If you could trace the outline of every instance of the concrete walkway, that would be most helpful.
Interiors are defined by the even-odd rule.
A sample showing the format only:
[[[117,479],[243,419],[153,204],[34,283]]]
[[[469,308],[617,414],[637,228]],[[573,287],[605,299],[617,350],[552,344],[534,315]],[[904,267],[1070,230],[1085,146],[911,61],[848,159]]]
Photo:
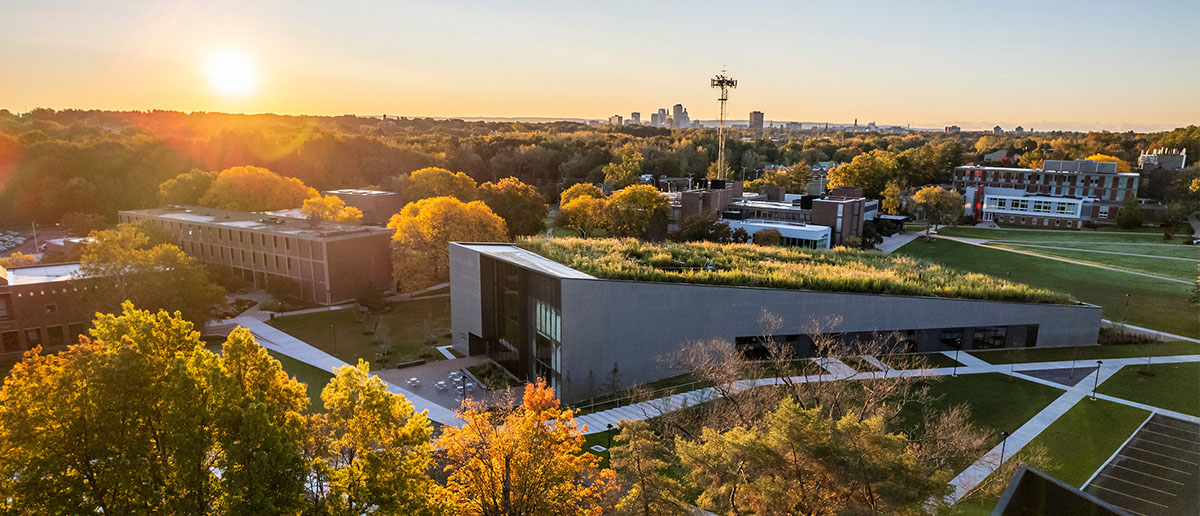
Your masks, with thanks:
[[[1085,249],[1044,245],[1013,242],[1002,242],[1003,245],[1059,250],[1118,255],[1131,257],[1165,259],[1191,262],[1195,263],[1198,259],[1192,258],[1176,257],[1156,255],[1151,255],[1134,253],[1115,251],[1107,251],[1092,249]],[[1200,257],[1200,250],[1197,250],[1198,257]]]
[[[1090,267],[1172,282],[1192,285],[1193,282],[1184,280],[1112,267],[1095,264],[1064,258],[1045,255],[1033,252],[1007,248],[984,244],[988,240],[970,238],[954,237],[936,235],[937,238],[1007,252],[1022,254],[1035,257]]]
[[[883,242],[875,247],[885,254],[889,254],[919,237],[923,234],[916,232],[899,232],[883,238]]]
[[[253,317],[238,317],[229,321],[249,330],[259,344],[268,349],[277,352],[331,373],[338,368],[350,365],[331,355],[275,328]],[[429,419],[445,425],[457,426],[463,423],[452,410],[384,380],[389,391],[405,396],[417,412],[426,411]]]

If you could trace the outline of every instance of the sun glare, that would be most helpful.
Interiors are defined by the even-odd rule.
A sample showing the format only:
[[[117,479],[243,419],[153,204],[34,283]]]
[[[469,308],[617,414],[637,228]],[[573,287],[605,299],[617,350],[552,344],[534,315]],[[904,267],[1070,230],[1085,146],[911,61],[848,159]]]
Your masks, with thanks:
[[[228,51],[210,56],[206,64],[205,71],[211,86],[219,94],[230,97],[244,97],[253,92],[258,82],[258,72],[249,58],[241,53]]]

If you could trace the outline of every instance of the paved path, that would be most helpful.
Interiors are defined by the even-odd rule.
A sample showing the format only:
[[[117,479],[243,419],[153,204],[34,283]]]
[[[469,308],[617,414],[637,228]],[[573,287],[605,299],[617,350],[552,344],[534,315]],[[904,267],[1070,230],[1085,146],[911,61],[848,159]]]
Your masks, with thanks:
[[[237,317],[231,321],[251,331],[258,343],[264,347],[298,360],[323,370],[331,372],[338,368],[350,365],[321,350],[283,332],[253,317]],[[427,411],[427,416],[432,420],[442,424],[456,426],[462,423],[454,414],[453,410],[424,398],[413,392],[399,387],[385,380],[389,391],[405,396],[417,412]]]
[[[899,232],[883,238],[883,242],[875,247],[885,254],[889,254],[922,235],[918,232]]]
[[[1156,255],[1151,255],[1134,253],[1115,251],[1107,251],[1091,249],[1085,249],[1044,245],[1031,244],[1014,242],[1002,242],[1002,245],[1048,249],[1082,252],[1108,254],[1133,257],[1165,259],[1182,261],[1195,263],[1198,259],[1192,258],[1176,257]],[[1197,250],[1198,256],[1200,256],[1200,250]]]
[[[1188,216],[1188,221],[1193,229],[1193,237],[1200,239],[1200,217],[1197,216],[1200,215],[1200,212],[1196,213],[1193,213]]]
[[[984,244],[988,240],[937,235],[937,238],[1008,252],[1026,255],[1051,260],[1123,273],[1189,285],[1195,282],[1173,278],[1128,270],[1119,268],[1100,265],[1064,258],[1045,255],[1033,252],[1007,248]]]
[[[1166,341],[1179,340],[1200,343],[1200,339],[1184,336],[1124,323],[1119,323],[1106,319],[1102,319],[1102,324],[1108,327],[1122,327],[1128,330],[1132,330],[1137,333],[1146,334]]]

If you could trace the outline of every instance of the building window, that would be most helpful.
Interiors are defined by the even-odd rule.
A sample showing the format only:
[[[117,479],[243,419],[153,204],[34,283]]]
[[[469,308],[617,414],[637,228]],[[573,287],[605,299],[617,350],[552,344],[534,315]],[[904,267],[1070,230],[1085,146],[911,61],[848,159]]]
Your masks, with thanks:
[[[42,343],[41,328],[33,328],[31,329],[27,329],[25,334],[26,338],[27,347],[31,349],[32,348],[37,345],[41,345]]]
[[[46,314],[53,314],[57,313],[57,306],[55,303],[51,303],[45,305]]]
[[[72,343],[77,342],[80,336],[86,335],[86,326],[81,323],[72,323],[68,325],[68,335],[70,338]]]
[[[17,331],[11,331],[0,334],[0,341],[5,352],[17,352],[21,351],[18,335]]]
[[[1109,207],[1105,206],[1102,206],[1098,208],[1098,217],[1101,218],[1108,218],[1109,214]]]
[[[10,317],[8,299],[7,297],[0,297],[0,319],[6,319]]]
[[[1003,348],[1005,345],[1007,327],[1002,326],[994,326],[990,327],[975,328],[973,338],[973,349],[986,349]]]
[[[53,346],[67,345],[68,343],[65,339],[65,334],[62,326],[54,326],[50,327],[47,327],[47,339],[48,345]]]

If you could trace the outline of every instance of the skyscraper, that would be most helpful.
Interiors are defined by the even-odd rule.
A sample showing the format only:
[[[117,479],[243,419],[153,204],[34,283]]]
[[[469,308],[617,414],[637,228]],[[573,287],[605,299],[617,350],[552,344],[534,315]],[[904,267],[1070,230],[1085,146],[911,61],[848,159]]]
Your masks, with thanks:
[[[641,125],[640,112],[631,112],[629,119],[630,123],[634,125]]]
[[[675,104],[672,109],[672,118],[673,122],[671,126],[673,128],[677,128],[686,127],[686,124],[681,123],[686,116],[684,108],[681,104]]]
[[[764,128],[764,114],[760,111],[752,111],[749,116],[749,129],[761,132]]]

